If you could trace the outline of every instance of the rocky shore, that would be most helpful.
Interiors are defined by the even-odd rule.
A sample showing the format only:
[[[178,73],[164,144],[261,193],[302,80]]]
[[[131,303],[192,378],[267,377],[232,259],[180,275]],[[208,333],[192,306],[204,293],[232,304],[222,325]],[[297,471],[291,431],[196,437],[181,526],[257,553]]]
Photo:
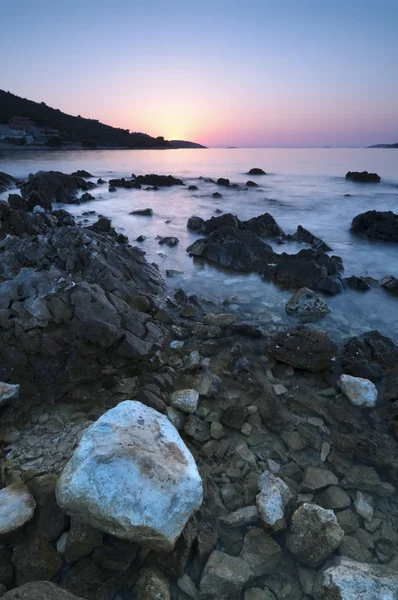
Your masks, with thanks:
[[[327,243],[301,227],[293,237],[312,246],[295,254],[276,253],[270,244],[289,239],[269,213],[244,222],[229,214],[207,220],[192,216],[187,226],[204,236],[187,249],[191,254],[234,270],[255,271],[293,290],[286,310],[298,320],[289,331],[280,325],[268,333],[254,321],[180,289],[170,294],[156,265],[148,263],[143,252],[114,230],[109,219],[101,218],[89,227],[80,227],[66,210],[53,209],[52,202],[77,203],[91,187],[82,173],[70,175],[42,172],[21,183],[1,173],[3,190],[19,185],[21,192],[0,203],[0,408],[1,467],[0,472],[0,595],[7,600],[189,600],[346,600],[362,596],[367,600],[398,599],[398,345],[375,330],[347,340],[339,347],[320,326],[306,326],[304,317],[325,315],[329,309],[317,292],[336,293],[349,283],[342,275],[342,259],[329,255]],[[356,232],[384,223],[389,242],[397,216],[368,217],[366,213],[352,223]],[[142,184],[169,185],[173,182],[149,176],[142,178]]]

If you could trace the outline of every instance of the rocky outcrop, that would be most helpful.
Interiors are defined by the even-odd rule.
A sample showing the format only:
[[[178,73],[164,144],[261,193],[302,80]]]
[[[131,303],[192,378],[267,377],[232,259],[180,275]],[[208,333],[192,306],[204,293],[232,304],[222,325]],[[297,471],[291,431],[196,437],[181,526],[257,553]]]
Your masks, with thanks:
[[[168,175],[146,174],[148,175],[140,175],[135,178],[135,183],[138,185],[144,185],[164,187],[170,187],[176,185],[185,185],[181,179]]]
[[[367,237],[380,240],[394,242],[398,242],[398,215],[390,211],[377,211],[373,210],[357,215],[353,220],[351,224],[351,230],[355,232],[366,232]]]
[[[94,176],[87,171],[81,169],[71,173],[72,176],[83,178],[90,178]]]
[[[278,360],[288,364],[298,369],[314,372],[329,370],[332,368],[337,351],[337,347],[326,332],[320,330],[301,328],[289,330],[277,335],[272,341],[269,350],[271,355]]]
[[[8,592],[3,596],[4,600],[81,600],[81,597],[70,593],[59,586],[48,581],[36,581],[38,582],[28,583]]]
[[[250,175],[266,175],[266,173],[263,169],[259,168],[252,168],[245,174]]]
[[[85,181],[82,177],[72,175],[68,175],[57,171],[39,171],[34,175],[30,176],[27,182],[21,185],[21,192],[23,197],[29,199],[31,192],[37,192],[46,202],[73,203],[78,202],[77,197],[78,190],[87,191],[95,187],[94,183]]]
[[[190,517],[202,504],[202,482],[194,460],[174,427],[166,417],[138,402],[126,401],[106,413],[85,432],[75,452],[63,471],[57,487],[57,500],[61,507],[69,514],[96,528],[121,538],[137,542],[156,551],[170,551]]]
[[[16,187],[16,179],[10,175],[7,174],[3,172],[0,172],[0,193],[5,191],[14,187]]]
[[[381,181],[381,177],[376,173],[370,173],[366,171],[360,172],[354,172],[348,171],[345,177],[350,180],[355,182],[368,183],[377,183]]]
[[[398,279],[391,275],[389,275],[384,277],[381,281],[381,286],[389,292],[395,295],[398,295]]]
[[[322,316],[330,312],[328,305],[313,291],[308,288],[300,288],[290,299],[286,305],[286,312],[290,315],[299,317],[312,316]]]
[[[300,225],[299,225],[295,234],[288,236],[290,239],[306,243],[312,246],[312,248],[322,250],[326,252],[331,251],[331,248],[321,239],[312,234],[312,233]]]
[[[374,600],[391,599],[398,597],[398,576],[397,572],[383,565],[358,562],[349,558],[341,557],[331,566],[319,574],[314,589],[314,597],[318,600],[350,600],[360,597],[364,599]]]

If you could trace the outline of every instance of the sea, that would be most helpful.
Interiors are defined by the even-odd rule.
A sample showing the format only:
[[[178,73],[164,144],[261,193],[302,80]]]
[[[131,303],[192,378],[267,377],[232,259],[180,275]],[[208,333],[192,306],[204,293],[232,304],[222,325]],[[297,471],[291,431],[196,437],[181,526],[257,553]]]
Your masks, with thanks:
[[[47,150],[0,150],[0,170],[21,179],[40,170],[56,170],[69,173],[81,168],[93,174],[93,181],[151,173],[171,175],[182,178],[186,185],[160,189],[156,191],[118,189],[111,194],[105,184],[92,190],[95,200],[79,205],[64,206],[83,225],[89,225],[101,215],[111,218],[114,228],[128,236],[131,244],[138,245],[144,251],[149,262],[156,263],[167,282],[169,295],[180,286],[188,293],[221,304],[230,312],[236,312],[240,318],[256,321],[266,333],[272,334],[283,327],[296,325],[297,320],[286,314],[285,307],[294,290],[288,290],[263,280],[260,275],[228,271],[189,256],[185,249],[200,236],[186,229],[187,219],[194,214],[207,220],[218,211],[233,213],[243,220],[268,212],[287,233],[293,233],[300,224],[333,248],[331,254],[341,256],[345,268],[344,276],[369,276],[378,280],[387,275],[398,276],[398,244],[376,241],[350,231],[351,220],[358,214],[371,209],[398,212],[398,149],[280,148],[246,149],[133,150],[87,150],[77,151]],[[336,296],[323,296],[332,311],[320,321],[312,322],[308,326],[325,328],[336,341],[376,329],[394,339],[398,339],[398,298],[377,285],[367,292],[347,290]],[[381,177],[380,184],[362,184],[346,180],[345,175],[348,170],[377,172]],[[204,179],[230,178],[231,183],[245,184],[248,179],[255,180],[259,187],[237,190],[218,186]],[[290,242],[280,245],[270,241],[276,252],[294,253],[306,245]],[[171,247],[159,245],[158,236],[173,236],[179,239],[178,246]],[[153,217],[131,216],[131,210],[153,208]],[[268,175],[256,177],[246,175],[252,167],[262,168]],[[166,277],[166,270],[180,271],[177,275]],[[135,240],[140,234],[147,237],[141,244]],[[217,190],[223,197],[216,199],[211,196]],[[189,191],[188,185],[196,185],[199,190]],[[82,214],[94,210],[94,215]],[[7,193],[0,196],[6,200]]]

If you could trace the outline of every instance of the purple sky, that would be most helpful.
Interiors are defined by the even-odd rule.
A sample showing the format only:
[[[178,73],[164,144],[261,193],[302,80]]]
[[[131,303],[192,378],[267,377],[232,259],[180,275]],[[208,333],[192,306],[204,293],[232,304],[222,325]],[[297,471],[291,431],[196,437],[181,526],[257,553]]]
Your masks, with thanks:
[[[2,28],[0,40],[1,71],[0,88],[60,109],[71,114],[95,118],[112,125],[173,139],[189,139],[211,146],[358,146],[398,142],[398,0],[392,0],[299,0],[203,0],[196,2],[181,0],[69,0],[65,3],[48,0],[14,0],[2,6],[2,23],[12,25]]]

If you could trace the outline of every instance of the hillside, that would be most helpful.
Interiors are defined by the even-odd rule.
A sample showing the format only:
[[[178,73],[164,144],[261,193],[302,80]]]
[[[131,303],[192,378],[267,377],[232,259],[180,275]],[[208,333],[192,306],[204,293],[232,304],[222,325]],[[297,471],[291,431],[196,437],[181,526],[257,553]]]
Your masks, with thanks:
[[[398,148],[398,143],[393,143],[395,144],[380,144],[367,147],[369,148]]]
[[[180,142],[181,146],[171,143],[160,136],[155,138],[143,133],[132,133],[128,130],[113,127],[101,123],[97,120],[69,115],[48,106],[44,102],[38,103],[18,96],[0,89],[0,123],[7,124],[10,118],[15,116],[28,117],[40,127],[47,127],[59,130],[62,143],[79,143],[88,148],[94,148],[98,146],[136,148],[161,148],[196,147],[196,145],[186,146],[181,144],[192,144],[188,142]]]

